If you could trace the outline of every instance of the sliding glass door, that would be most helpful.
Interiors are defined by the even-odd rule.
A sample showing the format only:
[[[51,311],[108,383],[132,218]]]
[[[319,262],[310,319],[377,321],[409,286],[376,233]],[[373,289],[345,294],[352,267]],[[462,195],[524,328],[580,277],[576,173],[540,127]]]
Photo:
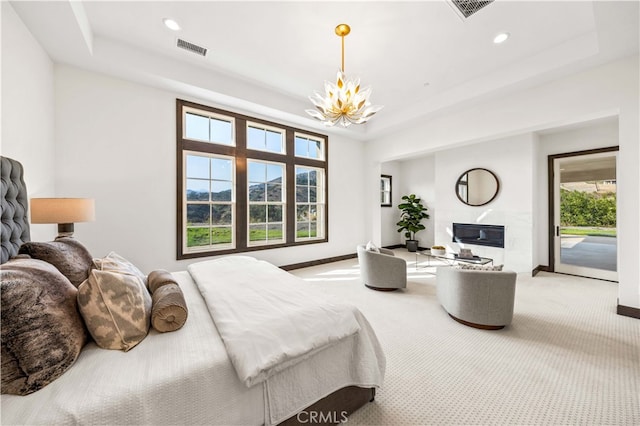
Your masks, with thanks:
[[[556,272],[614,281],[618,281],[617,266],[617,225],[616,221],[617,201],[617,184],[616,173],[617,151],[568,156],[553,159],[554,175],[554,268]]]

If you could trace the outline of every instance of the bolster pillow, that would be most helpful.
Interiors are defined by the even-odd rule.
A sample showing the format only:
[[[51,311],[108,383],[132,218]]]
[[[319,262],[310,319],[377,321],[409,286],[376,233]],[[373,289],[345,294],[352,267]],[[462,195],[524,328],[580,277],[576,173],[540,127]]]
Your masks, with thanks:
[[[148,283],[149,289],[152,293],[152,304],[151,323],[154,329],[160,332],[170,332],[180,329],[186,321],[188,316],[188,311],[184,297],[181,289],[171,274],[165,270],[152,271],[148,278]]]
[[[148,275],[147,279],[147,283],[150,293],[153,294],[160,287],[167,284],[177,284],[171,273],[165,270],[154,270]]]

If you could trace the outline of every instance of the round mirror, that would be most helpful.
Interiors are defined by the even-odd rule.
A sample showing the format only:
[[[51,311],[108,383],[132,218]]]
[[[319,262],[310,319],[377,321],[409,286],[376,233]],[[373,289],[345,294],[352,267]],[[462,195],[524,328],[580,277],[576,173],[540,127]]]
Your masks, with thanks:
[[[459,177],[456,183],[456,195],[462,202],[470,206],[481,206],[489,203],[497,196],[499,189],[499,182],[497,176],[492,172],[486,169],[480,168],[475,168],[466,171]]]

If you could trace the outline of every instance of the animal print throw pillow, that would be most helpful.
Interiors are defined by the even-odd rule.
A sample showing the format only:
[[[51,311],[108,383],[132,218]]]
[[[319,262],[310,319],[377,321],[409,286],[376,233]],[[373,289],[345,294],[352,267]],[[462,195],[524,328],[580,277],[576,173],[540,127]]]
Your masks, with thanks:
[[[39,259],[13,259],[0,267],[2,319],[1,324],[1,385],[2,393],[24,395],[37,391],[57,379],[75,362],[87,340],[87,336],[82,319],[77,309],[76,298],[77,290],[65,276],[52,265]]]
[[[127,351],[133,348],[145,338],[149,329],[152,304],[151,297],[146,286],[146,278],[134,265],[115,253],[112,253],[104,259],[94,259],[95,269],[91,270],[88,279],[83,282],[78,289],[78,303],[81,314],[90,333],[98,345],[103,348]]]
[[[103,258],[93,259],[94,268],[105,271],[110,271],[139,277],[144,282],[146,287],[147,281],[147,276],[143,273],[132,263],[115,252],[111,252],[109,255]]]

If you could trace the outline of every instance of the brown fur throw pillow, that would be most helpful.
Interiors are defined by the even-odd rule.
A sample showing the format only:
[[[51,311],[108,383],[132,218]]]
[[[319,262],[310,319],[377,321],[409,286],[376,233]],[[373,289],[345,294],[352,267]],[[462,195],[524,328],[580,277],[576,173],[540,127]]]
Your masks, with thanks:
[[[1,373],[2,393],[25,395],[36,391],[57,379],[74,363],[86,341],[87,336],[83,322],[77,309],[76,298],[77,289],[51,264],[35,259],[16,259],[8,262],[0,267],[2,316],[1,329]]]
[[[19,250],[19,254],[26,254],[33,258],[45,261],[55,266],[62,274],[66,276],[73,285],[77,287],[87,278],[92,265],[92,257],[86,247],[72,237],[57,238],[54,242],[28,242],[23,244]]]

